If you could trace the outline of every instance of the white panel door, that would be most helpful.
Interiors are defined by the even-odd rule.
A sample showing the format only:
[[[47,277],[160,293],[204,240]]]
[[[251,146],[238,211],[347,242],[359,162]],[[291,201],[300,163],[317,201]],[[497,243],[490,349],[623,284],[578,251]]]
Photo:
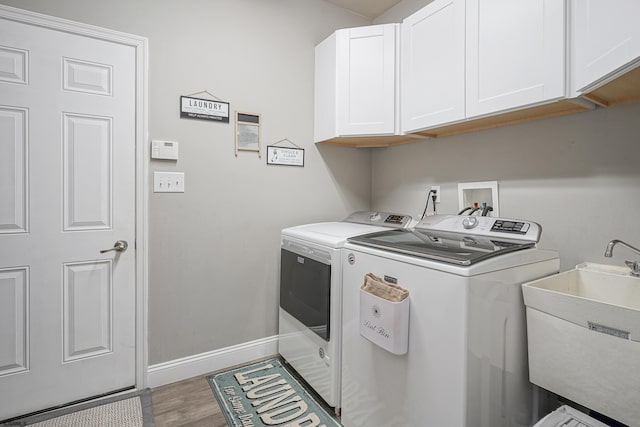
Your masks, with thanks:
[[[135,77],[135,51],[133,47],[0,18],[0,401],[0,420],[134,386],[135,382]],[[130,242],[128,251],[99,253],[112,247],[118,239]]]
[[[637,21],[640,14],[640,2],[636,0],[620,0],[613,2],[605,0],[574,0],[571,4],[571,41],[572,63],[572,86],[575,91],[581,92],[585,89],[591,89],[604,78],[628,64],[640,60],[640,26]]]
[[[466,35],[466,80],[467,84],[466,115],[470,117],[517,108],[562,98],[565,94],[565,2],[561,0],[532,0],[524,1],[502,0],[467,0],[466,5],[467,30]]]
[[[402,22],[401,29],[401,112],[403,132],[410,132],[445,123],[465,119],[465,83],[464,78],[465,44],[465,15],[464,0],[436,0]]]
[[[371,135],[394,134],[396,130],[396,40],[397,23],[341,30],[337,32],[337,110],[338,134],[342,136],[355,135]]]

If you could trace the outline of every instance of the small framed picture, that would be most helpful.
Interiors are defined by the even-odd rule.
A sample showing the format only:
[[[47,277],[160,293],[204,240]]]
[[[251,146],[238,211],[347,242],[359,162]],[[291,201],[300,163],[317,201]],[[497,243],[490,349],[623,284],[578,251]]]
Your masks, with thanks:
[[[237,157],[239,151],[252,151],[257,152],[259,157],[261,156],[261,145],[260,141],[261,137],[261,119],[259,114],[245,113],[236,111],[236,129],[235,150],[235,154]]]
[[[275,146],[267,146],[267,165],[274,165],[297,166],[304,167],[304,149],[300,148],[294,148]]]

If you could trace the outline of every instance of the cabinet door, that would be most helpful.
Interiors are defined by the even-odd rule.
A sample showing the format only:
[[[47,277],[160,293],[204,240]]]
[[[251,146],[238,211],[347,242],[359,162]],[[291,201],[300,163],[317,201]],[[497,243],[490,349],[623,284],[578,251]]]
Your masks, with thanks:
[[[334,33],[315,47],[314,85],[314,142],[324,141],[333,138],[337,136],[336,105],[336,87],[337,79],[336,74],[337,38],[336,33]]]
[[[388,24],[341,30],[337,32],[337,110],[338,132],[340,136],[394,134],[396,130],[396,38],[397,24]]]
[[[565,96],[565,69],[565,2],[558,0],[532,0],[524,1],[502,0],[466,0],[466,17],[467,21],[466,46],[467,118],[536,104],[560,98]]]
[[[401,75],[401,102],[402,128],[403,132],[410,132],[449,122],[463,119],[465,114],[464,104],[465,100],[464,69],[465,51],[464,0],[437,0],[404,20],[401,26],[401,56],[402,60]]]
[[[640,0],[618,0],[614,2],[607,0],[573,0],[571,4],[571,41],[572,63],[572,88],[579,92],[593,88],[603,82],[612,74],[629,64],[640,59],[640,26],[638,22],[640,15]]]

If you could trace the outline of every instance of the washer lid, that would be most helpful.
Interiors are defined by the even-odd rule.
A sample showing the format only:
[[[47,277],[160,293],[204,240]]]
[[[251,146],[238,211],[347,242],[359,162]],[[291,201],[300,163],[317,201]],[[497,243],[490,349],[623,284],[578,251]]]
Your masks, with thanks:
[[[411,230],[400,229],[396,230],[387,230],[349,238],[349,242],[356,244],[438,261],[461,265],[470,265],[477,262],[504,254],[528,248],[535,247],[535,242],[510,238],[481,236],[476,235],[418,229]]]

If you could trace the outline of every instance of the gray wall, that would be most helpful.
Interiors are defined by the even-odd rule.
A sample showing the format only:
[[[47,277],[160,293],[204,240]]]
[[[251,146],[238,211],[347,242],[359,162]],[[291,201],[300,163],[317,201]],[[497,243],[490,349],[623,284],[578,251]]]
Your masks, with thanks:
[[[149,364],[156,364],[277,334],[279,250],[279,229],[302,223],[340,219],[355,210],[369,209],[371,194],[370,151],[313,145],[313,80],[314,46],[336,29],[369,24],[367,20],[320,0],[187,0],[178,2],[143,0],[88,1],[0,0],[4,4],[148,37],[150,46],[149,63],[149,137],[180,141],[179,162],[151,161],[150,170],[185,171],[185,194],[149,194]],[[234,157],[234,125],[179,119],[179,96],[206,89],[231,104],[231,109],[262,114],[264,146],[286,138],[305,148],[305,168],[269,166],[253,152],[243,152]]]
[[[543,227],[541,247],[560,251],[562,270],[573,268],[577,263],[585,261],[623,265],[625,259],[639,259],[623,247],[615,249],[613,260],[602,257],[606,243],[613,238],[620,238],[634,245],[640,245],[640,226],[637,219],[640,207],[640,104],[636,103],[460,135],[441,138],[374,151],[373,158],[373,209],[394,210],[419,216],[424,208],[425,198],[431,185],[441,185],[440,213],[458,213],[457,183],[498,180],[500,216],[538,221]]]

